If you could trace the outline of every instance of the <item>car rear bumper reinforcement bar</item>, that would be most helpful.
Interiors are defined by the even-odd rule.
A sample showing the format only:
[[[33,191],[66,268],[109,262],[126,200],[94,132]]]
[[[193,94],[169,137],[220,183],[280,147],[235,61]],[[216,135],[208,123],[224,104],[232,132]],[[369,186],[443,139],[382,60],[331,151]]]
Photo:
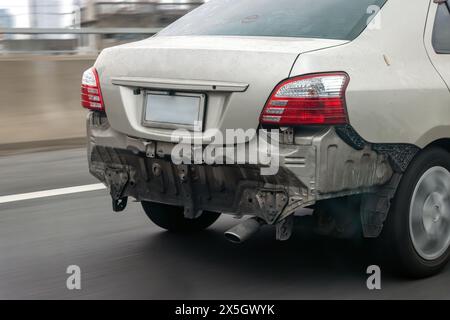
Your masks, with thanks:
[[[314,205],[317,201],[373,191],[390,180],[394,172],[387,155],[375,151],[370,144],[355,148],[341,138],[333,127],[314,130],[300,130],[293,135],[290,143],[281,144],[279,150],[279,160],[280,168],[277,175],[263,177],[260,173],[261,165],[175,165],[170,157],[173,144],[129,137],[111,128],[106,117],[98,113],[90,112],[87,119],[89,164],[91,173],[108,186],[114,201],[130,196],[140,201],[153,201],[185,207],[185,217],[195,218],[201,210],[206,210],[241,215],[255,215],[269,224],[275,224],[289,216],[300,208]]]

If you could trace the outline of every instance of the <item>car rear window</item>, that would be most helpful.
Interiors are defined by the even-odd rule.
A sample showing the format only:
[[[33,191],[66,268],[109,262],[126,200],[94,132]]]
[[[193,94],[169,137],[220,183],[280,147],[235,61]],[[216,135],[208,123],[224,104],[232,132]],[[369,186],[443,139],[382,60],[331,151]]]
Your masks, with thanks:
[[[434,28],[433,35],[433,45],[437,53],[450,54],[450,12],[449,7],[445,2],[438,7]]]
[[[237,36],[297,37],[308,38],[319,38],[345,40],[352,40],[359,35],[387,0],[212,0],[183,17],[160,32],[158,36],[210,35]]]

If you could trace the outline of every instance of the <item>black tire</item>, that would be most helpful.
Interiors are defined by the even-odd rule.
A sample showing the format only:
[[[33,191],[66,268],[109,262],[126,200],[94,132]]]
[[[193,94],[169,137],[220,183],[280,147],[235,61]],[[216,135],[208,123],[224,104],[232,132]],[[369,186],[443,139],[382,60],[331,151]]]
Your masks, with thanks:
[[[195,219],[188,219],[184,217],[184,208],[152,202],[144,202],[143,200],[142,205],[144,210],[149,219],[158,226],[166,230],[173,232],[194,232],[203,230],[207,228],[217,221],[221,214],[219,213],[204,211],[201,216]]]
[[[410,229],[410,208],[413,197],[414,191],[422,176],[431,169],[437,167],[441,167],[450,172],[450,154],[443,149],[436,147],[432,147],[422,151],[413,161],[410,165],[402,178],[393,201],[384,229],[381,234],[380,241],[382,245],[383,254],[387,254],[389,266],[397,272],[404,276],[415,278],[425,278],[436,274],[442,270],[450,259],[450,247],[440,256],[434,259],[424,259],[415,248]],[[425,203],[421,209],[424,210]]]

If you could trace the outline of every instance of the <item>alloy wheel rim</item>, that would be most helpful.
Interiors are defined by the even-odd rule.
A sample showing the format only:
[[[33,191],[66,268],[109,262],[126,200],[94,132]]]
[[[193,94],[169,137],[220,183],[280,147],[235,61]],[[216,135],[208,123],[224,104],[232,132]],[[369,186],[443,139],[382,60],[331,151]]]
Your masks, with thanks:
[[[432,167],[424,173],[416,185],[411,201],[409,216],[410,232],[411,239],[414,247],[419,256],[428,261],[435,260],[445,254],[450,245],[450,172],[446,169],[442,167]]]

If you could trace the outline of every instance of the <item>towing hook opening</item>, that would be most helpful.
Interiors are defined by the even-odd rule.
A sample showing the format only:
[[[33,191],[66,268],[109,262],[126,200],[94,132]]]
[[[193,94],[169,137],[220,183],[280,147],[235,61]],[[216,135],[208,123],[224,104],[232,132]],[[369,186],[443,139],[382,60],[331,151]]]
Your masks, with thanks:
[[[241,223],[225,232],[225,238],[229,241],[233,243],[238,244],[245,242],[258,232],[263,225],[266,224],[263,220],[257,217],[253,217]]]

